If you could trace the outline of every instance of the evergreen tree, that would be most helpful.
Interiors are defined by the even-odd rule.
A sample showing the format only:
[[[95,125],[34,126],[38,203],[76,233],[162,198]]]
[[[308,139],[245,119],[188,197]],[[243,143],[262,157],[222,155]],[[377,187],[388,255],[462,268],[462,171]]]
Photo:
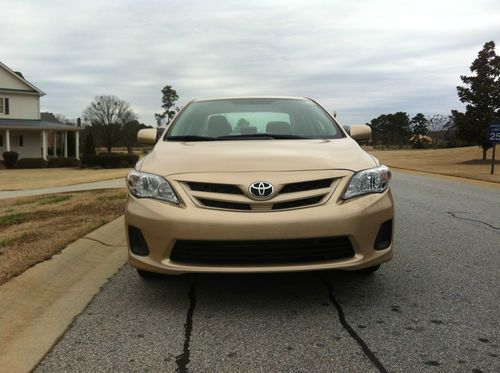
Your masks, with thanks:
[[[492,40],[485,44],[472,64],[470,68],[473,75],[460,77],[465,86],[457,86],[457,92],[460,100],[466,104],[466,111],[463,113],[456,111],[451,111],[454,121],[458,138],[474,143],[481,147],[483,151],[483,160],[486,160],[486,152],[492,145],[487,138],[487,131],[489,123],[495,119],[500,117],[500,58],[495,51],[495,44]]]
[[[165,110],[161,113],[156,113],[155,118],[157,121],[158,126],[168,125],[175,114],[180,109],[177,107],[175,107],[177,101],[179,97],[175,89],[173,89],[171,85],[167,85],[161,90],[162,94],[162,103],[161,107]]]

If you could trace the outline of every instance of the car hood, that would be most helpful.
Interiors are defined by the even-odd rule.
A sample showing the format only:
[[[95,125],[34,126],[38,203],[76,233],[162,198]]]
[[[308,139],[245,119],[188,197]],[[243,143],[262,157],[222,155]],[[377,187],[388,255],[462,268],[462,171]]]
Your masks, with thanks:
[[[156,144],[153,151],[137,164],[136,169],[165,176],[182,173],[213,172],[249,172],[342,169],[356,171],[376,166],[376,160],[358,146],[357,142],[349,138],[326,140],[252,140],[187,142],[161,141]]]

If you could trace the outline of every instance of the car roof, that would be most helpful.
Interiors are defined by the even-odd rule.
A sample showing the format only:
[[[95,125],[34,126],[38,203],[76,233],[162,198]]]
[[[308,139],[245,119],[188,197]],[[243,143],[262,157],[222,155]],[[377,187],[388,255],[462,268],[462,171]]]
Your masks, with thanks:
[[[283,96],[229,96],[227,97],[221,97],[207,98],[195,99],[191,102],[200,102],[211,101],[224,100],[245,99],[277,99],[298,100],[310,100],[309,98],[305,97]]]

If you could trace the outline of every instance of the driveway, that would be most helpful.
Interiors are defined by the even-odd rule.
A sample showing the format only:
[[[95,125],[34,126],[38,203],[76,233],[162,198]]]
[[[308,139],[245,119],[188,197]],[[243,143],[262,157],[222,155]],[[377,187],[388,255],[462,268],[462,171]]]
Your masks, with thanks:
[[[125,180],[124,178],[118,178],[114,179],[96,182],[85,183],[72,185],[39,189],[20,190],[12,191],[0,191],[0,199],[33,196],[48,194],[80,191],[101,189],[105,189],[122,188],[126,187]]]

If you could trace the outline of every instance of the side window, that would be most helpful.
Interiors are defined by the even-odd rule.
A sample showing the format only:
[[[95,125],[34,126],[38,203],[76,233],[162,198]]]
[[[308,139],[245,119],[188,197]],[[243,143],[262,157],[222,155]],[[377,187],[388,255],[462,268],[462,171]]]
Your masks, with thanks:
[[[0,147],[3,147],[4,145],[3,139],[3,135],[0,135]]]
[[[0,97],[0,114],[4,114],[4,98]]]
[[[20,135],[19,138],[19,146],[21,146],[22,148],[23,144],[23,135]]]

